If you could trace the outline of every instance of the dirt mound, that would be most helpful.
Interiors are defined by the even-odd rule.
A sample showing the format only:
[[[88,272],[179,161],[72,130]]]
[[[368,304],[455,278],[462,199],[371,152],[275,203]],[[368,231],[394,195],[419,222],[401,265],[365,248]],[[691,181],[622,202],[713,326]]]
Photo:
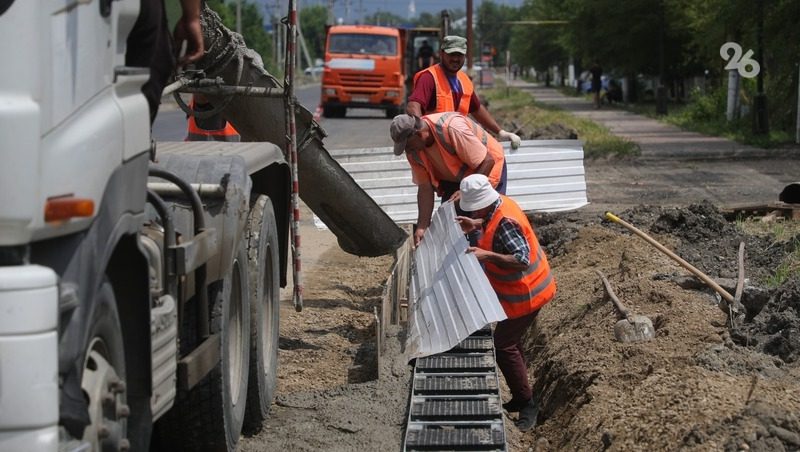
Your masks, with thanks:
[[[679,449],[716,450],[798,450],[800,443],[800,371],[797,356],[800,319],[797,315],[800,291],[796,282],[768,291],[769,301],[742,325],[731,331],[715,297],[707,291],[686,289],[676,282],[689,273],[642,240],[616,225],[572,214],[533,217],[538,236],[549,254],[560,289],[557,298],[542,310],[535,332],[528,337],[527,350],[535,392],[541,400],[539,424],[533,433],[523,434],[510,429],[510,443],[515,451],[532,447],[538,450],[622,450]],[[747,235],[729,222],[711,205],[706,203],[683,209],[641,207],[620,213],[620,217],[650,234],[710,276],[736,277],[739,240],[746,242],[748,275],[755,284],[769,276],[788,252],[765,238]],[[631,312],[652,318],[657,337],[648,342],[622,344],[614,339],[613,327],[618,319],[594,270],[602,270]]]

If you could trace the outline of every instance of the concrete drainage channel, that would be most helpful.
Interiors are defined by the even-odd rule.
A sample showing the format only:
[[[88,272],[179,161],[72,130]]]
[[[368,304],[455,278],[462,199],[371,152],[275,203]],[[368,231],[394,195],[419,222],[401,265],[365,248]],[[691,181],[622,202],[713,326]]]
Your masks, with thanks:
[[[485,328],[473,334],[450,351],[418,359],[416,361],[409,405],[404,446],[404,451],[457,450],[473,450],[506,451],[505,434],[497,368],[495,363],[494,346],[490,328]]]
[[[408,415],[403,447],[404,451],[462,450],[507,451],[498,372],[491,330],[487,327],[476,332],[449,351],[416,360],[407,411]],[[385,352],[383,342],[390,325],[407,325],[408,286],[410,279],[411,249],[408,243],[396,252],[395,264],[385,286],[381,312],[375,312],[378,359],[378,373],[385,371],[381,361]]]

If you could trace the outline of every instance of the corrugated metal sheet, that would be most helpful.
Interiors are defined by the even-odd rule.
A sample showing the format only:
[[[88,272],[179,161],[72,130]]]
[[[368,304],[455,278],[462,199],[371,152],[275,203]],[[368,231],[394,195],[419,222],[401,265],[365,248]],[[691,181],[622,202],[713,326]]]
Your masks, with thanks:
[[[410,359],[431,355],[449,350],[473,333],[490,323],[505,319],[506,315],[475,256],[466,252],[468,244],[455,219],[455,210],[452,203],[446,202],[437,210],[423,239],[415,251],[412,263],[408,313],[409,327],[406,350]]]
[[[524,140],[518,150],[510,150],[508,143],[504,143],[508,169],[508,193],[525,211],[554,211],[573,210],[588,204],[583,159],[582,142],[577,140]],[[332,156],[396,223],[414,223],[417,218],[416,196],[417,188],[411,181],[411,172],[405,156],[395,156],[390,147],[328,151]]]

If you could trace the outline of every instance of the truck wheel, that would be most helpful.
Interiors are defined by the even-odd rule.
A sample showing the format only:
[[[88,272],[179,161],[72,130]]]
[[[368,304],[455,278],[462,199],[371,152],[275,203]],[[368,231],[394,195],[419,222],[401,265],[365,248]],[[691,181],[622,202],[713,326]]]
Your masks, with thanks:
[[[127,437],[127,419],[130,409],[126,403],[125,362],[123,339],[113,291],[109,282],[104,280],[97,294],[95,307],[89,329],[88,340],[85,350],[81,380],[81,388],[88,402],[91,422],[84,430],[82,441],[92,444],[91,450],[100,451],[123,451],[131,448]]]
[[[252,204],[248,221],[248,229],[249,243],[248,247],[249,267],[251,325],[250,354],[250,370],[245,418],[245,429],[249,432],[258,432],[267,418],[274,395],[277,381],[277,370],[279,327],[279,267],[277,226],[272,203],[268,196],[260,195]]]
[[[190,391],[181,395],[173,408],[160,420],[156,427],[157,442],[155,449],[165,451],[181,450],[202,451],[236,451],[244,419],[248,379],[250,323],[248,258],[245,239],[241,239],[229,273],[221,280],[209,286],[211,309],[211,334],[220,334],[220,362]],[[191,328],[195,319],[187,319],[186,325]]]
[[[400,114],[401,110],[399,107],[388,107],[385,111],[386,118],[388,119],[392,119],[396,116]]]

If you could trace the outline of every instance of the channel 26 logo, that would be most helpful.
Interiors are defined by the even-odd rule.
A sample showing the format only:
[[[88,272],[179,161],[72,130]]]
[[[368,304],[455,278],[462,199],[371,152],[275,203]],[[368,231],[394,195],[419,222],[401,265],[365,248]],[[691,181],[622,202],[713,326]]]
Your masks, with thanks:
[[[751,48],[742,56],[743,49],[737,42],[725,42],[720,48],[720,56],[729,63],[723,69],[730,70],[737,70],[742,77],[749,78],[757,76],[760,71],[760,64],[752,58],[754,52]]]

